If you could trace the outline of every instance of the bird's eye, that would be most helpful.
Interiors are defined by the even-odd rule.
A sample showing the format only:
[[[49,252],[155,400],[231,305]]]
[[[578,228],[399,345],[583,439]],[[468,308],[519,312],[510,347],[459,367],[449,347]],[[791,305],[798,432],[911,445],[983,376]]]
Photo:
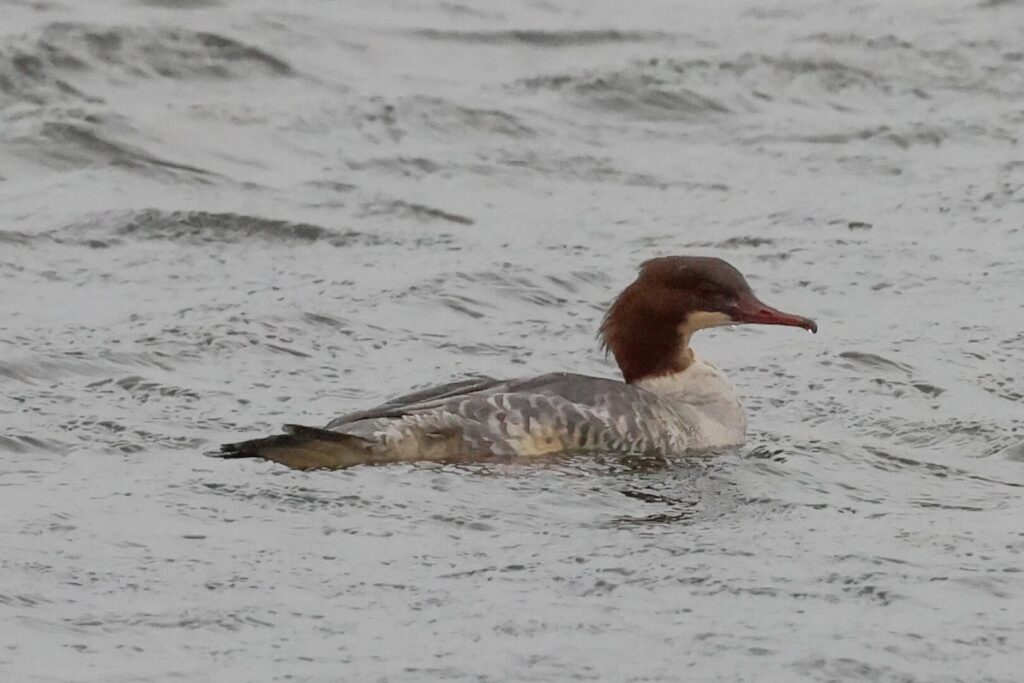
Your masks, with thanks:
[[[720,289],[710,283],[702,282],[697,285],[696,289],[701,295],[708,296],[716,296],[721,294]]]

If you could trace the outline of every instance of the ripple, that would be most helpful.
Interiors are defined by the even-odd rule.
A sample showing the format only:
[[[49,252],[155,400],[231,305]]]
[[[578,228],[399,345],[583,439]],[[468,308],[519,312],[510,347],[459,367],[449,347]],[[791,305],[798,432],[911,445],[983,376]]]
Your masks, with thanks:
[[[472,225],[476,222],[468,217],[433,207],[396,199],[381,199],[363,204],[360,215],[369,216],[389,215],[407,219],[411,219],[421,223],[435,221],[440,221],[465,225]]]
[[[464,139],[468,135],[524,140],[536,137],[538,133],[514,114],[498,109],[467,106],[442,97],[418,95],[408,95],[391,99],[375,96],[369,98],[352,107],[346,114],[353,126],[372,142],[398,141],[415,134],[444,139]]]
[[[148,6],[170,9],[183,9],[187,10],[214,7],[223,4],[223,0],[135,0],[140,4]]]
[[[846,64],[834,59],[747,54],[732,60],[715,61],[704,59],[691,60],[655,59],[632,62],[618,70],[536,77],[518,82],[519,87],[529,91],[548,90],[570,96],[574,102],[605,112],[634,115],[647,120],[708,119],[731,113],[757,111],[782,96],[793,102],[829,96],[853,90],[885,95],[889,86],[885,78],[863,67]],[[706,93],[710,92],[727,93],[728,101]]]
[[[729,113],[729,109],[721,102],[683,85],[650,74],[642,63],[620,71],[537,77],[520,81],[519,87],[528,91],[549,90],[565,96],[575,105],[593,111],[637,118],[650,121],[691,120],[706,119]]]
[[[909,365],[888,359],[873,353],[857,351],[843,351],[838,354],[838,357],[851,361],[856,365],[874,370],[891,371],[895,370],[903,374],[910,374],[914,371]]]
[[[603,45],[609,43],[637,42],[642,43],[662,41],[679,37],[670,33],[647,31],[623,31],[611,29],[597,30],[574,30],[558,31],[536,30],[506,30],[484,31],[427,29],[416,29],[412,34],[421,37],[448,43],[457,42],[485,45],[524,45],[543,48],[559,48]]]
[[[165,177],[201,183],[210,183],[215,174],[198,167],[165,159],[139,146],[115,139],[127,131],[122,130],[115,134],[107,124],[93,116],[91,121],[43,121],[22,134],[12,138],[8,145],[13,153],[58,170],[86,169],[98,165],[114,166],[140,175],[155,177]]]
[[[147,240],[165,240],[179,244],[201,245],[214,243],[227,244],[248,243],[256,240],[280,243],[307,243],[322,242],[339,248],[355,244],[380,244],[381,238],[352,230],[338,230],[312,224],[271,219],[248,215],[199,211],[168,211],[157,209],[145,209],[140,211],[119,211],[89,216],[80,222],[43,234],[54,241],[99,246],[107,246],[127,242]]]
[[[77,376],[86,377],[102,376],[112,368],[139,367],[167,369],[168,359],[158,354],[146,352],[128,352],[113,350],[99,350],[94,352],[86,353],[70,351],[64,353],[36,352],[16,359],[0,361],[0,376],[27,384],[37,383],[44,384],[64,378]],[[111,381],[105,378],[103,382]]]
[[[68,452],[73,448],[71,444],[55,439],[28,435],[6,434],[0,436],[0,451],[5,451],[11,453],[52,453],[63,454]]]
[[[64,82],[63,78],[79,78],[90,72],[110,77],[191,79],[230,79],[257,76],[289,76],[293,69],[284,61],[260,49],[216,33],[179,28],[105,25],[68,22],[56,22],[44,25],[37,35],[6,38],[0,46],[4,66],[0,72],[0,91],[10,96],[37,102],[48,101],[46,94],[81,97],[81,93]]]
[[[193,390],[178,386],[164,384],[160,382],[149,380],[137,375],[133,375],[119,379],[115,382],[117,386],[131,394],[144,403],[150,396],[179,397],[191,400],[198,400],[202,397]]]

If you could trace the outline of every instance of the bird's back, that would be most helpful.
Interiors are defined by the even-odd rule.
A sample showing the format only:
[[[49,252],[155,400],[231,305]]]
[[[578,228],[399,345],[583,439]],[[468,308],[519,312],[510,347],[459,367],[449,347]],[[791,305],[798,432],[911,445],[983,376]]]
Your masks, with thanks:
[[[709,441],[705,430],[709,417],[705,400],[697,396],[695,402],[688,402],[687,383],[658,385],[646,388],[613,380],[568,373],[551,373],[527,379],[504,380],[473,378],[404,395],[367,410],[340,416],[321,429],[290,426],[286,435],[226,446],[228,457],[258,456],[302,468],[349,466],[355,464],[424,460],[449,461],[526,458],[561,452],[588,451],[674,455],[693,448],[726,444],[713,434]]]

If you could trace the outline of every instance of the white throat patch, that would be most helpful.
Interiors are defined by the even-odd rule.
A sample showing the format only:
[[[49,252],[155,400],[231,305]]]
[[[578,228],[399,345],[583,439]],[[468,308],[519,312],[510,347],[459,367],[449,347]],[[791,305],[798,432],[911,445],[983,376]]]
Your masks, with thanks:
[[[725,313],[705,311],[696,311],[689,314],[686,319],[681,323],[677,329],[682,339],[682,345],[684,348],[689,346],[689,341],[692,334],[701,329],[736,324],[736,322]]]

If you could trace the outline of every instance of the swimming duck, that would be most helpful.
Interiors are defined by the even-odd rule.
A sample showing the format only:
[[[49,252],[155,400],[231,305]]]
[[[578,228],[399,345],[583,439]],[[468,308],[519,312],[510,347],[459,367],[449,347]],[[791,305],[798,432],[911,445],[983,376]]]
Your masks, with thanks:
[[[816,333],[817,325],[812,319],[781,312],[761,302],[738,270],[720,258],[670,255],[643,262],[636,279],[613,301],[600,327],[600,338],[621,369],[622,381],[565,372],[508,380],[479,377],[465,379],[403,395],[372,408],[336,417],[321,428],[287,424],[282,434],[224,445],[216,455],[225,458],[261,458],[299,469],[342,468],[355,465],[416,461],[514,460],[565,452],[637,453],[678,456],[695,450],[739,445],[745,441],[746,417],[740,400],[722,372],[691,349],[690,338],[697,330],[724,325],[751,324],[795,326]]]

